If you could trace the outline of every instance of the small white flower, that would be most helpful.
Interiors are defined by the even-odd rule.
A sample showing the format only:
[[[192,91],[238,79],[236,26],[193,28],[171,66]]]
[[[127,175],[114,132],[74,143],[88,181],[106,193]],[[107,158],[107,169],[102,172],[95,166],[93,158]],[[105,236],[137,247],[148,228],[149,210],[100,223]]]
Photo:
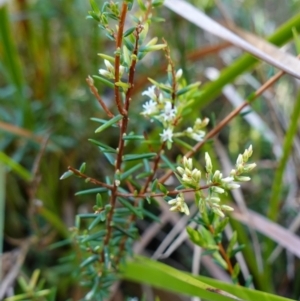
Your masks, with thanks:
[[[176,117],[177,109],[176,107],[172,108],[172,106],[171,102],[166,102],[164,108],[164,112],[163,110],[162,116],[164,120],[165,121],[170,122]]]
[[[176,198],[169,201],[168,202],[169,205],[173,205],[172,206],[170,209],[170,211],[177,211],[187,214],[185,215],[189,215],[190,214],[189,209],[186,203],[185,202],[183,194],[178,194]]]
[[[172,138],[173,136],[173,130],[170,128],[166,128],[168,129],[164,129],[163,131],[164,132],[160,134],[161,137],[163,141],[168,141],[173,142]]]
[[[155,91],[156,87],[154,86],[152,86],[148,88],[149,89],[145,91],[141,94],[144,96],[145,95],[149,97],[151,99],[156,99],[157,96],[156,95]]]
[[[143,105],[144,111],[141,113],[144,115],[151,115],[156,113],[157,111],[157,103],[151,99]]]
[[[190,136],[191,138],[198,142],[203,140],[204,136],[205,136],[205,132],[203,131],[199,131],[196,133],[192,133]]]

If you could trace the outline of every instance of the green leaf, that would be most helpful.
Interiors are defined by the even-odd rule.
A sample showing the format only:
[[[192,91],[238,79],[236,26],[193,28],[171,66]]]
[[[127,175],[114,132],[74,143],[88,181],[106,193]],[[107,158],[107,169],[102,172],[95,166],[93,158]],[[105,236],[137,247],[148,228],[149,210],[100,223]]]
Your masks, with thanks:
[[[132,27],[130,28],[124,32],[123,37],[126,37],[133,33],[135,31],[136,27]]]
[[[146,11],[147,9],[147,7],[145,5],[143,0],[137,0],[137,2],[139,6],[142,11]]]
[[[157,188],[158,184],[158,179],[156,179],[152,182],[151,187],[151,192],[155,192]]]
[[[123,116],[119,114],[120,115],[117,115],[109,120],[105,123],[95,130],[95,133],[99,133],[108,128],[114,124],[115,124],[123,118]]]
[[[240,272],[240,267],[238,262],[237,262],[234,267],[233,270],[232,276],[231,274],[232,279],[237,279],[238,276]]]
[[[168,190],[163,184],[159,183],[158,183],[159,190],[162,191],[166,196],[169,192]]]
[[[79,169],[80,172],[83,173],[85,172],[86,167],[86,163],[84,163],[86,162],[82,163]]]
[[[170,161],[169,160],[163,153],[161,156],[162,161],[166,163],[169,168],[174,172],[176,171],[175,165]]]
[[[132,205],[126,200],[122,198],[118,198],[118,200],[122,205],[128,209],[135,215],[139,218],[142,219],[143,217],[142,213],[136,208]]]
[[[154,221],[159,222],[157,223],[161,223],[161,222],[160,218],[148,211],[144,209],[142,209],[142,211],[144,215],[144,216],[148,217]]]
[[[103,222],[105,221],[106,217],[105,213],[103,210],[102,212],[98,214],[98,216],[94,219],[90,225],[89,224],[88,230],[92,230],[98,223]]]
[[[94,12],[95,11],[96,13],[100,13],[100,11],[95,1],[96,0],[90,0],[90,4]]]
[[[124,140],[145,140],[144,136],[142,135],[126,135],[121,138]]]
[[[134,49],[134,45],[128,38],[124,38],[123,40],[125,45],[130,52],[132,52]]]
[[[205,248],[207,247],[207,243],[204,238],[200,235],[199,231],[196,230],[190,227],[187,227],[186,230],[188,234],[191,241],[195,244],[201,247]]]
[[[98,232],[93,234],[87,235],[81,237],[81,242],[83,243],[91,241],[102,241],[103,239],[106,234],[106,230],[100,230],[102,231],[98,231]]]
[[[102,208],[103,207],[103,203],[101,194],[99,193],[97,193],[96,198],[96,204],[98,208]]]
[[[123,156],[123,160],[124,162],[129,161],[131,161],[143,159],[149,159],[153,158],[158,154],[154,153],[145,153],[143,154],[131,154],[125,155]]]
[[[241,251],[245,248],[245,245],[238,245],[237,247],[232,250],[230,254],[230,258],[235,256],[235,255]]]
[[[104,187],[100,187],[98,188],[94,188],[80,191],[74,194],[76,195],[74,196],[89,194],[97,193],[106,192],[108,191],[108,189]]]
[[[108,87],[114,89],[114,83],[108,80],[103,77],[95,75],[92,76],[92,77],[97,80],[98,80],[102,83],[106,85]]]
[[[214,236],[217,236],[220,232],[221,234],[227,225],[229,221],[229,218],[227,217],[223,218],[225,219],[219,220],[219,221],[216,227],[215,226]]]
[[[90,265],[96,261],[99,260],[99,255],[93,255],[89,257],[80,264],[80,268],[86,267],[86,266]]]
[[[199,87],[200,86],[200,82],[195,82],[197,83],[194,83],[183,88],[177,91],[176,94],[178,96],[182,95],[194,89]]]
[[[60,180],[66,179],[67,178],[73,175],[74,175],[73,171],[68,171],[64,173],[63,174],[60,178]]]
[[[121,175],[120,179],[123,180],[127,178],[143,166],[143,164],[141,163],[139,163],[123,173]]]
[[[229,242],[229,244],[226,251],[226,253],[230,258],[230,254],[231,254],[234,247],[237,241],[237,233],[238,232],[234,231],[232,236]]]
[[[137,236],[124,229],[119,226],[115,224],[114,223],[113,228],[114,228],[119,231],[126,236],[131,238],[135,240],[137,239]]]
[[[136,177],[136,179],[141,179],[146,178],[152,175],[152,174],[151,170],[150,172],[146,172],[138,174]]]
[[[94,144],[98,146],[99,146],[100,150],[105,153],[105,152],[110,153],[117,153],[117,151],[113,148],[103,143],[93,139],[89,139],[87,140]]]

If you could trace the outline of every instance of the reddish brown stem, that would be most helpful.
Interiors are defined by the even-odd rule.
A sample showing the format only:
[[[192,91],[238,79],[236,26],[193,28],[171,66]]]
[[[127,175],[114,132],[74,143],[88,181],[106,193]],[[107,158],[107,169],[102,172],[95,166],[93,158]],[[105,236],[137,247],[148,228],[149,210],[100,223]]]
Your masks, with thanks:
[[[110,190],[114,189],[113,188],[113,186],[97,180],[86,175],[82,173],[78,170],[70,166],[69,165],[68,170],[73,172],[76,175],[84,179],[88,179],[89,182],[102,187],[108,188]]]
[[[126,115],[127,113],[123,110],[120,97],[119,88],[116,84],[120,81],[120,55],[122,44],[122,43],[124,28],[125,21],[128,7],[126,2],[124,1],[122,5],[121,13],[120,18],[117,37],[116,40],[116,46],[115,65],[114,64],[115,72],[115,85],[114,89],[115,93],[115,99],[118,110],[122,115]]]
[[[107,117],[113,118],[114,116],[109,109],[108,109],[103,100],[99,94],[97,89],[94,85],[93,79],[89,76],[86,79],[86,81],[91,91],[96,98],[100,105],[106,113],[109,116]]]

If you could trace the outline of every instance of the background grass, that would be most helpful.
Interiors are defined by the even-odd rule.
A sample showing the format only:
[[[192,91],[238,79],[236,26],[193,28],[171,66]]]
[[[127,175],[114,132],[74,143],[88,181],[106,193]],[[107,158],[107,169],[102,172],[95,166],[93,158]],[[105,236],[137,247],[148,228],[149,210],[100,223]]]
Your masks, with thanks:
[[[86,161],[90,175],[102,179],[109,169],[96,150],[87,140],[95,137],[94,132],[97,125],[89,117],[105,117],[85,84],[86,75],[96,74],[102,63],[97,53],[102,52],[109,53],[114,45],[104,37],[95,23],[85,19],[89,6],[88,1],[76,0],[69,1],[49,0],[38,1],[14,0],[0,7],[0,155],[1,166],[6,166],[5,192],[1,190],[0,203],[3,207],[5,197],[4,232],[0,233],[4,252],[8,255],[12,250],[21,248],[25,238],[35,237],[24,262],[21,273],[28,278],[38,267],[48,287],[56,287],[58,292],[56,300],[79,299],[83,292],[70,276],[75,266],[58,261],[63,257],[75,253],[70,247],[52,250],[48,246],[68,236],[68,228],[73,226],[76,213],[91,212],[95,196],[90,194],[74,197],[76,191],[93,187],[73,178],[60,183],[59,178],[69,165],[79,167],[82,161]],[[252,142],[254,149],[254,160],[258,166],[249,184],[243,186],[242,194],[248,208],[272,218],[277,223],[288,229],[297,216],[299,209],[299,139],[298,128],[299,82],[286,75],[253,104],[252,110],[256,112],[259,118],[274,135],[272,141],[266,137],[265,132],[257,130],[240,115],[219,134],[218,140],[224,151],[209,144],[204,150],[209,150],[224,169],[224,160],[233,163],[234,157]],[[220,51],[209,47],[224,43],[162,7],[156,14],[166,19],[165,23],[152,26],[152,36],[167,37],[177,67],[181,66],[188,81],[202,80],[203,84],[194,108],[194,116],[207,116],[212,120],[211,127],[232,111],[232,100],[220,93],[225,84],[232,84],[235,92],[241,99],[245,98],[277,71],[273,67],[252,58],[233,47],[227,47]],[[269,40],[295,54],[292,38],[292,27],[300,28],[299,15],[300,1],[231,0],[222,2],[230,17],[237,26],[263,37],[278,37]],[[240,242],[247,244],[243,256],[254,279],[254,287],[299,300],[299,259],[283,252],[272,265],[267,264],[267,259],[274,247],[264,235],[258,234],[258,243],[254,242],[249,229],[234,219],[231,226],[238,231]],[[175,215],[171,216],[162,208],[155,206],[148,209],[166,220],[158,227],[146,219],[139,222],[141,237],[139,253],[153,254],[168,235],[180,217]],[[149,75],[162,79],[164,59],[159,53],[147,58],[139,68],[134,101],[138,112],[142,104],[140,92],[148,86],[147,79]],[[189,272],[193,263],[191,256],[193,250],[186,241],[164,262]],[[211,17],[222,23],[225,19],[214,1],[188,1],[202,9]],[[212,83],[204,76],[209,66],[223,71],[219,80]],[[263,266],[259,265],[252,255],[258,244],[262,250]],[[98,89],[110,105],[111,92],[99,84]],[[108,144],[115,146],[116,138],[113,134],[100,137]],[[135,291],[122,287],[123,296],[141,296]],[[205,263],[201,274],[217,277]],[[154,228],[151,240],[142,245],[147,232]],[[195,156],[202,164],[204,151]],[[143,122],[142,117],[137,117],[135,127]],[[278,29],[283,23],[285,28],[278,35]],[[234,195],[230,200],[237,200]]]

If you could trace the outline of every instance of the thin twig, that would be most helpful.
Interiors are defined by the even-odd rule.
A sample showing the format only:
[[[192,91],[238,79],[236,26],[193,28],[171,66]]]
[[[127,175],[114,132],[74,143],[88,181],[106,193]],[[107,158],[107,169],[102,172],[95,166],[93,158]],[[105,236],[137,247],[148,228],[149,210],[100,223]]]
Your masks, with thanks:
[[[94,83],[93,79],[89,76],[86,79],[86,81],[91,91],[101,106],[108,116],[108,117],[113,118],[114,116],[108,108],[99,94],[97,89],[94,85]]]

